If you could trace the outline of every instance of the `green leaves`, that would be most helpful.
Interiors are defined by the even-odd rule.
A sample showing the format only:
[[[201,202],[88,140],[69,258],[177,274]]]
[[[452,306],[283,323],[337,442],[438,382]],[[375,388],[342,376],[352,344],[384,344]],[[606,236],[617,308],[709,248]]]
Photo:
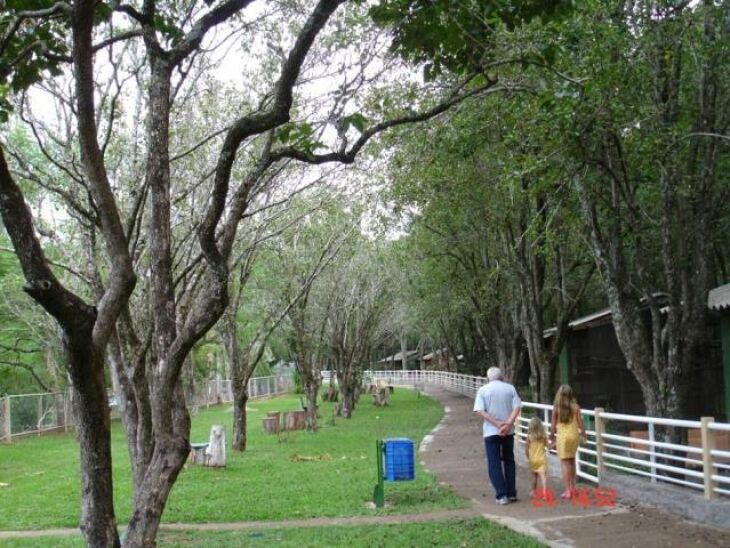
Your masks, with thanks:
[[[156,30],[157,30],[164,36],[173,43],[178,41],[183,38],[184,32],[177,26],[173,17],[167,16],[164,14],[156,13],[154,21]]]
[[[281,126],[275,130],[274,139],[280,143],[286,145],[292,145],[302,150],[306,153],[311,154],[318,149],[325,148],[324,144],[316,139],[313,127],[307,122],[289,123]]]
[[[464,0],[457,2],[450,0],[385,0],[370,9],[370,13],[376,23],[391,29],[394,34],[393,49],[409,61],[428,63],[424,68],[424,78],[428,81],[447,69],[456,73],[477,69],[491,59],[495,45],[495,32],[502,28],[511,30],[537,19],[543,21],[562,18],[571,12],[573,5],[572,0]],[[546,52],[547,60],[554,52]]]
[[[67,29],[65,22],[60,18],[34,20],[24,19],[17,25],[17,11],[49,8],[53,2],[43,0],[31,1],[12,0],[7,2],[6,8],[0,16],[0,29],[1,43],[3,48],[0,52],[0,122],[6,122],[12,109],[11,96],[28,88],[50,73],[51,77],[61,73],[61,59],[67,55],[66,37]]]
[[[367,124],[367,118],[363,114],[359,113],[354,113],[354,114],[344,117],[342,121],[343,125],[343,128],[345,131],[351,126],[361,133],[363,133]]]

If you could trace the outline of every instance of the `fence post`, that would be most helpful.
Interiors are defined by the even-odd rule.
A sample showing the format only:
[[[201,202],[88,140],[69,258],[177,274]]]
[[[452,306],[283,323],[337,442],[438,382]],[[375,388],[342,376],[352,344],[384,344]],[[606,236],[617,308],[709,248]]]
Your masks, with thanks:
[[[5,398],[5,421],[6,435],[5,439],[7,443],[12,443],[12,432],[11,427],[12,429],[11,416],[11,399],[8,395]]]
[[[70,392],[68,388],[63,394],[63,407],[64,427],[64,431],[68,432],[70,424],[71,403],[70,400]]]
[[[604,408],[594,408],[595,418],[595,426],[596,448],[596,461],[597,477],[600,485],[604,470],[603,445],[604,443],[603,436],[605,429],[604,420],[602,416],[604,412]]]
[[[648,427],[648,440],[650,443],[649,448],[650,452],[651,474],[651,482],[656,484],[656,454],[654,442],[655,442],[655,430],[654,423],[649,422]]]
[[[43,396],[39,394],[38,398],[37,413],[37,418],[36,425],[38,430],[37,435],[40,436],[41,434],[42,426],[41,422],[43,418]]]
[[[715,441],[714,436],[709,427],[712,422],[714,422],[714,417],[701,417],[701,437],[702,449],[704,497],[709,500],[715,497],[714,482],[712,479],[713,467],[713,461],[711,451],[715,449]]]

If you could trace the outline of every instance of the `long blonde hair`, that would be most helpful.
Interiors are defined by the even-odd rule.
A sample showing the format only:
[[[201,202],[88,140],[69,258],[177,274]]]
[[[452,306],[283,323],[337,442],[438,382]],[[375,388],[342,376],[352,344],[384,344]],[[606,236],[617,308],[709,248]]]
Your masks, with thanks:
[[[535,416],[530,419],[528,426],[527,437],[530,442],[541,442],[545,443],[547,437],[544,425],[541,419]]]
[[[570,386],[566,384],[562,384],[559,388],[556,394],[553,407],[553,413],[556,417],[556,421],[562,423],[568,423],[572,420],[575,408],[577,405],[573,392]]]

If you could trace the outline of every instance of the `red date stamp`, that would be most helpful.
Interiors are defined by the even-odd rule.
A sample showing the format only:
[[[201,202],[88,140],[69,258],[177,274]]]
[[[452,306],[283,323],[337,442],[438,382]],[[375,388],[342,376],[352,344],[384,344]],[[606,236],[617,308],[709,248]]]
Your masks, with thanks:
[[[594,507],[598,508],[615,507],[617,494],[616,489],[595,487],[597,488],[578,488],[565,499],[569,500],[572,506],[576,508],[585,508]],[[532,505],[538,508],[547,508],[554,507],[556,503],[556,498],[554,492],[550,489],[543,491],[538,491],[531,499]]]

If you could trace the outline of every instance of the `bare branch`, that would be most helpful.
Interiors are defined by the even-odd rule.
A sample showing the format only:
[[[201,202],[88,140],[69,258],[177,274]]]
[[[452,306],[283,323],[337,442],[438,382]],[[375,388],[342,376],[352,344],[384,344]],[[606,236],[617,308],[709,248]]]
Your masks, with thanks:
[[[120,33],[119,35],[113,36],[102,41],[92,46],[92,52],[96,53],[97,52],[109,46],[121,41],[128,40],[135,37],[141,37],[144,31],[137,29]]]
[[[226,21],[252,3],[255,0],[227,0],[219,5],[199,19],[193,26],[193,27],[178,45],[173,48],[170,53],[170,61],[172,66],[176,66],[192,52],[198,48],[207,32],[212,28]]]

